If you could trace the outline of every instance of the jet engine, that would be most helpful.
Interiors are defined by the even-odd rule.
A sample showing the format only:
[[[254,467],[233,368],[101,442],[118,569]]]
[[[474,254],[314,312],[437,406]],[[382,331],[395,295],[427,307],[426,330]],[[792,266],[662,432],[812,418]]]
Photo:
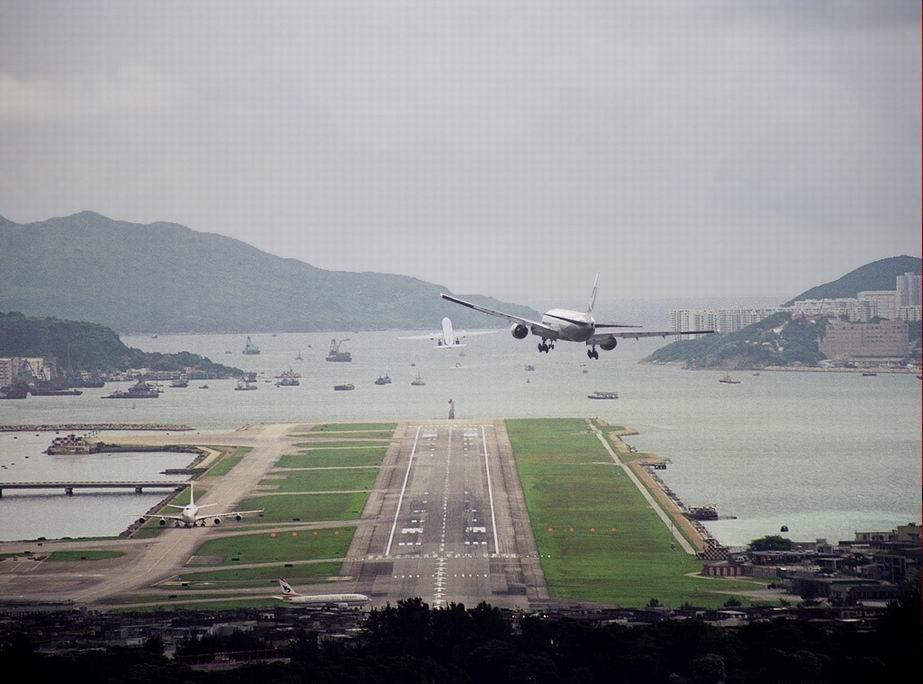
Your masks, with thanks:
[[[218,517],[217,516],[214,520],[214,524],[216,525],[220,525],[221,523],[221,519]]]
[[[513,337],[517,339],[524,339],[529,333],[528,327],[520,323],[512,324],[510,331]]]
[[[161,518],[159,521],[159,525],[161,526],[165,526],[167,521]]]
[[[610,337],[598,345],[605,350],[610,351],[616,348],[618,342],[615,337]]]
[[[235,516],[235,520],[237,521],[241,521],[242,520],[242,516],[240,514],[236,514]]]

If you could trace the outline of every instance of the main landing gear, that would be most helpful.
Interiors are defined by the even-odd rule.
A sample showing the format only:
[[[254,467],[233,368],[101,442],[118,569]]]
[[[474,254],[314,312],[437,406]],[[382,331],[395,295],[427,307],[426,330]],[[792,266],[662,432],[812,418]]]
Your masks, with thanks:
[[[593,359],[597,359],[599,358],[599,354],[594,345],[592,348],[587,350],[587,354],[588,358]]]
[[[547,353],[554,348],[554,341],[550,339],[550,341],[543,337],[542,340],[538,345],[537,349],[538,347],[539,352]]]

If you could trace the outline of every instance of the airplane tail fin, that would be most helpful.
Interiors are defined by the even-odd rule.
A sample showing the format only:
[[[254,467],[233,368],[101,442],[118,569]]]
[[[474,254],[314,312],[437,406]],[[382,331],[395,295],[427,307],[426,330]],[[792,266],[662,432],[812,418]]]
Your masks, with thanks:
[[[595,279],[591,297],[588,304],[587,311],[587,315],[592,314],[592,312],[596,302],[598,290],[599,273],[597,272]]]
[[[279,577],[278,582],[282,592],[283,596],[296,596],[299,594],[283,579]]]

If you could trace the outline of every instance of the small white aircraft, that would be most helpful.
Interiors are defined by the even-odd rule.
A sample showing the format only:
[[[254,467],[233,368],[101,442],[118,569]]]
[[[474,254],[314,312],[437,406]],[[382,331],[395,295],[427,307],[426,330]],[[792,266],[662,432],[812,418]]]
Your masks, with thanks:
[[[442,320],[442,330],[439,332],[416,336],[399,337],[398,339],[407,340],[422,340],[426,339],[436,341],[435,349],[446,349],[461,348],[467,345],[459,341],[467,337],[480,335],[493,334],[500,332],[500,330],[470,331],[470,332],[454,330],[451,318],[445,317]]]
[[[194,503],[194,482],[190,482],[190,503],[184,506],[168,504],[169,507],[182,510],[178,516],[158,515],[145,515],[139,518],[139,522],[158,517],[160,526],[165,526],[168,520],[172,521],[175,527],[183,526],[187,528],[195,526],[205,526],[208,519],[214,518],[214,525],[220,525],[222,518],[233,517],[239,522],[244,515],[262,513],[264,509],[245,511],[236,511],[210,515],[198,515],[201,509],[215,505],[216,504],[207,504],[199,506]]]
[[[612,350],[617,346],[618,338],[664,337],[691,334],[713,334],[715,330],[668,331],[596,332],[603,328],[636,328],[641,326],[611,323],[596,323],[592,316],[592,311],[597,298],[599,273],[597,273],[589,303],[585,313],[563,309],[552,309],[544,313],[540,322],[530,320],[481,306],[441,293],[441,298],[484,313],[506,319],[512,323],[510,331],[514,338],[523,339],[531,333],[542,338],[537,350],[547,353],[554,348],[556,340],[583,342],[588,346],[587,356],[592,359],[599,359],[597,345],[605,350]]]
[[[345,608],[351,605],[362,605],[369,602],[369,597],[362,594],[334,594],[304,595],[295,591],[288,582],[283,579],[279,578],[278,581],[283,595],[274,597],[285,602],[296,604],[327,605],[337,607]]]

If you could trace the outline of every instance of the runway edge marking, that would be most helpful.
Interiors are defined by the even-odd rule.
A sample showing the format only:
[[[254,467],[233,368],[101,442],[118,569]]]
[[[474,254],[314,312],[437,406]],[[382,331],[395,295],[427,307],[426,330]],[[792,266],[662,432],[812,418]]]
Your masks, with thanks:
[[[413,445],[399,498],[393,522],[385,552],[385,556],[390,556],[391,549],[401,507],[414,458],[420,432],[423,426],[418,426],[416,431]]]
[[[489,500],[491,515],[491,525],[492,529],[495,553],[499,553],[500,549],[497,538],[496,524],[495,517],[493,496],[488,457],[488,452],[486,440],[486,435],[484,426],[482,424],[481,429],[482,442],[484,451],[484,458],[486,473]]]

